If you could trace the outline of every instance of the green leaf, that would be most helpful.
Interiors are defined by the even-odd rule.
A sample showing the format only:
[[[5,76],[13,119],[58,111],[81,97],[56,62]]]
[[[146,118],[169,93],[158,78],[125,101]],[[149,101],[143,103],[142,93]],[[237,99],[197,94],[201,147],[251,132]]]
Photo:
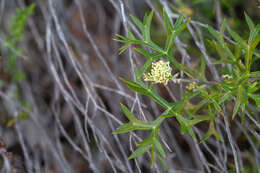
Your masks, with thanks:
[[[150,28],[153,15],[153,10],[149,15],[144,17],[144,23],[143,21],[144,25],[144,32],[143,37],[145,41],[149,42],[151,40],[150,35]]]
[[[259,37],[259,34],[258,34],[260,30],[260,24],[258,24],[256,28],[251,31],[250,32],[249,40],[248,41],[249,46],[250,45],[254,42],[258,35]]]
[[[238,42],[235,46],[235,54],[234,55],[236,59],[239,59],[241,57],[243,46],[244,45]],[[242,66],[242,62],[241,64],[242,70],[244,67]]]
[[[136,122],[138,120],[136,118],[126,106],[121,103],[120,104],[121,108],[123,111],[125,115],[128,119],[128,120],[132,122]]]
[[[231,96],[231,91],[229,91],[225,93],[218,101],[219,105],[220,104],[226,100]]]
[[[163,148],[158,139],[155,139],[154,142],[156,148],[160,154],[164,157],[166,157],[166,154]]]
[[[156,152],[156,155],[166,170],[170,173],[170,170],[164,160],[163,160],[158,152]]]
[[[150,28],[153,16],[154,13],[153,10],[148,14],[150,15],[146,16],[145,16],[144,20],[143,24],[144,22],[144,26],[145,25],[149,28]]]
[[[152,53],[149,52],[141,48],[136,48],[135,46],[134,50],[135,50],[146,57],[147,59],[151,59],[155,60],[161,58],[164,54],[158,52]]]
[[[149,137],[145,139],[136,145],[138,146],[152,144],[153,142],[153,137]]]
[[[128,40],[129,39],[119,34],[114,34],[119,38],[120,38],[121,41],[127,42]],[[119,39],[115,39],[118,41],[119,41]]]
[[[252,94],[250,93],[248,94],[250,98],[252,98],[255,102],[258,108],[259,107],[260,109],[260,94]]]
[[[201,107],[208,103],[208,100],[206,99],[201,100],[197,105],[196,103],[195,107],[192,111],[193,115],[194,114],[199,110],[200,110]]]
[[[220,37],[223,38],[224,37],[224,33],[227,25],[226,21],[224,20],[221,26],[220,31]]]
[[[193,127],[188,127],[188,132],[195,142],[197,142],[197,139],[195,134],[192,128]]]
[[[193,0],[192,3],[195,4],[203,3],[207,1],[208,0]]]
[[[222,48],[219,44],[220,43],[218,43],[214,40],[212,41],[210,40],[208,41],[213,48],[215,48],[220,57],[220,60],[210,63],[213,64],[221,64],[226,60],[226,56],[223,49]]]
[[[203,121],[205,121],[215,119],[215,116],[211,115],[206,115],[202,116],[197,116],[195,117],[191,120],[187,120],[187,126],[189,126],[190,127],[195,125]]]
[[[186,124],[187,124],[187,119],[186,119],[181,115],[177,115],[176,118],[180,124],[181,128],[181,133],[183,134],[187,131],[188,127]]]
[[[144,30],[144,26],[142,22],[136,17],[132,15],[130,15],[130,16],[132,20],[138,27],[143,33]]]
[[[169,54],[171,49],[173,46],[175,38],[186,28],[186,26],[190,20],[190,18],[185,21],[184,23],[180,24],[179,25],[180,21],[178,21],[183,19],[183,16],[181,16],[177,19],[176,24],[177,22],[177,26],[174,25],[174,30],[171,30],[170,37],[168,41],[165,46],[165,51]]]
[[[228,30],[231,36],[235,41],[240,43],[241,44],[245,43],[244,42],[244,40],[234,31],[228,27]]]
[[[150,96],[150,93],[145,89],[141,87],[137,87],[130,85],[128,85],[128,88],[136,92],[146,96]]]
[[[114,134],[118,134],[131,132],[132,131],[137,129],[132,125],[134,124],[131,123],[128,123],[124,124],[118,127],[113,133]]]
[[[135,82],[122,78],[119,79],[123,81],[126,83],[127,83],[128,87],[129,88],[134,91],[149,97],[152,99],[157,103],[162,106],[166,108],[170,107],[169,103],[153,90],[149,89],[148,87],[143,84],[140,83],[141,81],[139,83]]]
[[[130,155],[128,159],[132,159],[140,156],[149,150],[152,146],[152,144],[146,144],[148,145],[143,145],[139,147],[137,148],[139,149],[137,149]]]
[[[8,121],[7,126],[8,127],[9,127],[13,126],[16,122],[16,118],[12,118],[12,119]]]
[[[200,141],[200,143],[202,143],[206,141],[209,137],[213,135],[212,133],[208,131],[202,138]]]
[[[245,121],[245,104],[241,104],[240,109],[241,107],[241,124],[243,125]]]
[[[231,64],[235,64],[236,60],[235,56],[233,54],[229,48],[227,43],[223,43],[222,45],[221,43],[222,48],[224,49],[228,56],[228,57],[232,60],[228,62]]]
[[[234,63],[236,59],[235,57],[230,50],[227,43],[224,42],[223,37],[221,37],[221,36],[213,27],[209,26],[208,25],[208,30],[212,36],[214,36],[218,42],[220,46],[225,52],[226,54],[227,52],[228,57],[232,60],[231,63],[232,64]]]
[[[137,77],[139,80],[141,77],[147,70],[151,65],[153,60],[151,59],[149,59],[149,61],[148,59],[142,67],[140,72]]]
[[[208,27],[207,27],[209,32],[210,32],[211,35],[215,37],[215,39],[216,39],[220,42],[222,42],[219,34],[214,28],[208,25]]]
[[[153,168],[155,157],[154,159],[155,153],[156,152],[154,147],[154,145],[152,148],[150,162],[150,167]]]
[[[200,141],[200,143],[204,142],[206,140],[211,136],[214,135],[219,141],[223,141],[219,134],[216,130],[215,127],[213,119],[211,122],[210,120],[209,130],[207,132]]]
[[[132,86],[138,88],[142,88],[142,86],[139,86],[141,85],[137,83],[124,78],[120,78],[120,80],[126,83],[128,84],[126,85]]]
[[[136,40],[136,39],[132,32],[128,31],[128,35],[131,40]]]
[[[145,42],[144,43],[145,45],[158,52],[163,53],[164,53],[162,48],[153,42],[151,41],[147,42],[149,43]]]
[[[131,44],[129,43],[128,43],[124,45],[118,50],[120,50],[119,53],[120,56],[126,49],[128,49]]]
[[[174,66],[175,68],[182,71],[188,76],[192,78],[193,78],[193,74],[194,72],[181,64],[172,56],[168,54],[166,55],[165,55],[168,59]]]
[[[177,19],[173,26],[173,30],[177,30],[180,26],[183,21],[184,17],[184,15],[182,12]]]
[[[194,96],[192,95],[189,97],[185,97],[182,99],[173,103],[169,103],[167,107],[165,107],[166,109],[161,115],[160,117],[164,118],[168,118],[176,116],[180,113],[185,105],[186,102]]]
[[[203,56],[201,57],[200,68],[199,72],[200,78],[204,81],[206,81],[205,73],[206,67],[206,61],[204,57]]]
[[[18,119],[21,120],[25,120],[29,117],[29,113],[27,112],[20,112],[18,115]]]
[[[250,77],[260,77],[260,71],[254,71],[256,72],[251,72],[250,75]]]
[[[12,79],[14,82],[22,82],[24,80],[26,76],[24,72],[22,71],[17,71],[14,75]]]
[[[233,110],[232,118],[233,120],[236,115],[239,109],[240,104],[241,104],[239,99],[238,98],[233,109]]]
[[[167,35],[168,37],[173,29],[173,26],[171,22],[171,20],[168,15],[165,9],[163,9],[163,15],[164,23],[166,30]]]
[[[215,109],[219,112],[221,112],[222,109],[221,108],[215,99],[210,96],[209,96],[208,92],[203,89],[204,88],[197,87],[197,88],[200,92],[203,97],[207,99],[210,103],[212,103]]]
[[[244,12],[246,20],[246,21],[249,27],[250,31],[252,31],[255,27],[254,23],[253,22],[249,16],[245,13]]]

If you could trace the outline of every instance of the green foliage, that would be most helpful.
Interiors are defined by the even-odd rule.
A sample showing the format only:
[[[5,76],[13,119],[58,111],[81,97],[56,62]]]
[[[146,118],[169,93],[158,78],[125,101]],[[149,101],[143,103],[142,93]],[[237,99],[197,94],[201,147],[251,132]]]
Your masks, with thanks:
[[[231,49],[231,45],[224,41],[223,34],[226,28],[226,24],[227,23],[223,22],[220,34],[211,27],[209,25],[208,28],[209,32],[214,36],[217,42],[213,42],[217,49],[221,49],[218,52],[221,58],[218,62],[219,64],[232,65],[232,69],[228,72],[230,77],[218,83],[219,92],[223,92],[222,93],[219,98],[219,103],[225,101],[228,97],[232,95],[235,101],[232,117],[233,119],[237,114],[240,109],[243,113],[246,105],[249,103],[249,98],[253,99],[258,107],[260,107],[259,102],[259,94],[256,94],[259,88],[259,81],[254,82],[250,82],[249,79],[251,77],[260,77],[259,71],[251,72],[251,68],[254,51],[260,40],[260,35],[258,34],[260,29],[260,23],[256,27],[253,22],[247,14],[244,14],[249,27],[250,32],[249,36],[248,41],[243,40],[236,32],[228,28],[230,35],[236,42],[235,47],[233,53]]]
[[[5,40],[7,44],[6,49],[10,54],[7,58],[7,62],[5,66],[5,71],[13,76],[12,77],[12,78],[14,82],[21,82],[25,77],[25,73],[17,68],[17,59],[20,55],[21,50],[18,46],[18,44],[22,39],[24,36],[24,32],[26,24],[26,22],[29,16],[30,16],[34,13],[35,5],[36,4],[32,4],[26,8],[20,8],[16,9],[16,13],[17,14],[13,15],[12,20],[9,26],[9,35],[5,37]]]
[[[151,166],[154,164],[154,155],[160,160],[165,168],[169,171],[166,164],[163,159],[166,155],[164,150],[158,139],[159,127],[164,120],[168,118],[175,118],[180,125],[182,135],[187,132],[196,142],[197,138],[192,127],[204,121],[209,122],[209,129],[199,141],[203,142],[211,136],[215,136],[219,141],[223,141],[215,128],[215,121],[218,115],[225,116],[223,109],[223,104],[227,104],[233,101],[235,102],[232,115],[232,120],[240,113],[242,122],[244,118],[244,112],[251,98],[259,108],[260,97],[257,93],[259,89],[259,81],[252,82],[251,78],[260,78],[260,71],[251,71],[251,67],[255,49],[260,40],[259,31],[260,25],[255,25],[251,19],[245,14],[249,28],[250,34],[247,42],[234,31],[230,29],[224,20],[219,33],[209,25],[208,30],[215,40],[209,42],[216,50],[221,59],[213,63],[214,65],[221,64],[232,66],[231,70],[223,73],[221,81],[217,81],[211,82],[207,81],[205,77],[206,63],[204,58],[201,59],[200,69],[195,71],[183,65],[176,60],[173,55],[174,39],[184,31],[189,21],[184,15],[180,15],[173,25],[171,20],[165,11],[163,11],[163,17],[166,33],[165,46],[160,46],[151,40],[150,32],[150,28],[153,15],[153,11],[145,16],[143,22],[131,15],[132,20],[140,30],[142,34],[142,38],[138,39],[129,30],[128,38],[117,34],[116,41],[123,43],[119,53],[123,53],[126,49],[132,46],[141,45],[145,46],[149,49],[145,49],[138,47],[132,48],[145,57],[146,61],[141,68],[135,67],[135,73],[136,81],[132,81],[122,78],[120,79],[133,91],[148,97],[166,110],[156,119],[150,122],[138,120],[125,105],[120,105],[129,122],[120,126],[119,128],[115,130],[114,134],[118,134],[130,132],[137,130],[146,130],[151,131],[150,136],[138,144],[138,148],[130,155],[129,160],[142,155],[147,152],[151,152]],[[154,88],[154,84],[148,85],[142,81],[142,75],[150,69],[153,62],[163,57],[170,62],[173,67],[177,70],[182,71],[189,77],[197,82],[195,86],[185,92],[181,100],[171,103],[167,101],[158,94]],[[224,40],[224,33],[227,28],[230,35],[236,43],[234,45]],[[202,100],[197,104],[192,104],[191,99],[196,97]],[[201,82],[195,77],[197,76],[207,84],[199,85]],[[178,79],[173,78],[173,82]]]
[[[12,82],[15,84],[18,84],[23,81],[25,77],[25,73],[20,69],[19,68],[17,64],[21,51],[18,45],[21,40],[23,39],[27,20],[29,16],[30,16],[34,13],[35,5],[34,3],[29,6],[25,8],[17,8],[16,10],[16,14],[13,15],[12,18],[11,22],[8,28],[9,28],[9,35],[5,35],[6,46],[3,48],[7,51],[8,55],[6,58],[6,63],[4,67],[4,71],[9,74],[12,78]],[[13,94],[13,101],[18,103],[21,105],[22,109],[18,114],[18,118],[12,118],[8,120],[7,125],[9,127],[13,126],[17,121],[21,121],[27,119],[29,115],[31,108],[30,104],[21,100],[18,87],[16,85],[16,88]],[[5,81],[0,81],[4,85],[6,84]]]

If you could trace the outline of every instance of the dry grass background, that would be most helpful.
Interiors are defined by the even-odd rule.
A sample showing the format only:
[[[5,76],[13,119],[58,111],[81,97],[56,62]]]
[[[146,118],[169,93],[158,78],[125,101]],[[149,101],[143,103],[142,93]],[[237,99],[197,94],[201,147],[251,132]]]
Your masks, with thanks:
[[[116,33],[125,34],[126,30],[133,30],[136,34],[140,34],[129,18],[129,13],[142,17],[147,10],[154,9],[157,23],[163,22],[157,9],[159,3],[174,20],[179,14],[171,12],[170,8],[177,9],[175,1],[129,0],[125,1],[115,0],[37,0],[33,1],[17,0],[0,0],[0,44],[4,46],[4,35],[8,30],[8,23],[16,8],[36,2],[36,14],[29,18],[28,25],[24,38],[20,45],[22,52],[20,59],[20,65],[27,74],[26,80],[17,86],[10,81],[10,77],[1,70],[1,77],[7,84],[0,91],[0,131],[1,141],[5,144],[0,144],[0,153],[2,157],[2,172],[51,173],[91,173],[105,173],[116,172],[120,173],[153,172],[165,172],[160,163],[156,161],[154,169],[149,168],[149,159],[148,154],[131,162],[127,158],[136,147],[136,143],[148,135],[146,133],[140,132],[118,135],[112,135],[112,131],[126,121],[118,103],[124,103],[135,112],[139,119],[152,120],[160,114],[161,110],[156,104],[144,97],[133,93],[119,80],[120,75],[131,80],[134,64],[139,65],[143,63],[143,57],[130,50],[122,55],[118,56],[119,43],[112,40]],[[160,137],[167,152],[166,161],[172,172],[178,173],[221,172],[232,172],[228,163],[233,163],[239,172],[248,172],[246,166],[252,164],[258,168],[260,155],[259,134],[260,130],[259,117],[254,117],[247,113],[244,125],[235,120],[229,125],[226,119],[218,119],[217,128],[224,140],[223,144],[213,137],[201,144],[194,142],[188,134],[181,135],[178,125],[173,118],[162,124]],[[215,67],[209,64],[212,60],[205,47],[202,30],[206,28],[206,23],[192,20],[188,26],[188,30],[195,48],[203,54],[207,61],[209,77],[214,79],[218,77]],[[12,100],[15,87],[19,87],[22,99],[30,103],[32,108],[28,119],[17,123],[12,127],[6,127],[6,117],[16,117],[21,108],[20,104]],[[192,67],[197,58],[188,52],[187,45],[178,38],[175,43],[178,53],[177,59],[187,66]],[[170,84],[166,86],[157,86],[158,90],[164,98],[174,101],[179,98],[184,86],[176,84]],[[201,138],[207,129],[207,123],[194,127],[197,136]],[[216,22],[221,22],[221,13],[217,12],[216,17]],[[1,56],[5,56],[4,49]],[[259,109],[254,108],[258,114]]]

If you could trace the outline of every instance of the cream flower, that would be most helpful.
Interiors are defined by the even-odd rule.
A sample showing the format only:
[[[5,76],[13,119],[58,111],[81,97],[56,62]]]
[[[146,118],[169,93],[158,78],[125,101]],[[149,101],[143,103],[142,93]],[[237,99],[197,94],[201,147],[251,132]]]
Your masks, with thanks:
[[[190,82],[188,86],[186,86],[187,89],[191,91],[192,90],[196,88],[196,82],[191,82],[191,84]]]
[[[160,61],[152,63],[152,68],[150,73],[142,75],[145,81],[150,81],[156,83],[165,83],[167,86],[168,81],[172,79],[172,73],[171,75],[172,68],[170,67],[170,63],[168,60],[167,62],[160,60]]]
[[[223,73],[222,78],[227,79],[232,79],[232,76],[228,74],[224,74]]]

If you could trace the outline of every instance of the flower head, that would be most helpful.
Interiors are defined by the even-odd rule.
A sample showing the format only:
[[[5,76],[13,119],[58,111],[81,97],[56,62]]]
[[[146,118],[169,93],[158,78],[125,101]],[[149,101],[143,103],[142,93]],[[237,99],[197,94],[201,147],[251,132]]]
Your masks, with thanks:
[[[185,87],[188,89],[189,91],[190,89],[190,91],[195,89],[196,87],[196,82],[191,82],[191,84],[190,82],[188,86]]]
[[[228,74],[223,74],[222,77],[224,79],[229,79],[227,80],[232,79],[232,76]]]
[[[171,81],[172,77],[172,73],[171,75],[172,68],[170,67],[170,63],[168,60],[167,62],[160,60],[160,61],[152,63],[152,68],[150,73],[142,75],[145,81],[150,81],[156,83],[163,83],[167,84],[170,79]]]

